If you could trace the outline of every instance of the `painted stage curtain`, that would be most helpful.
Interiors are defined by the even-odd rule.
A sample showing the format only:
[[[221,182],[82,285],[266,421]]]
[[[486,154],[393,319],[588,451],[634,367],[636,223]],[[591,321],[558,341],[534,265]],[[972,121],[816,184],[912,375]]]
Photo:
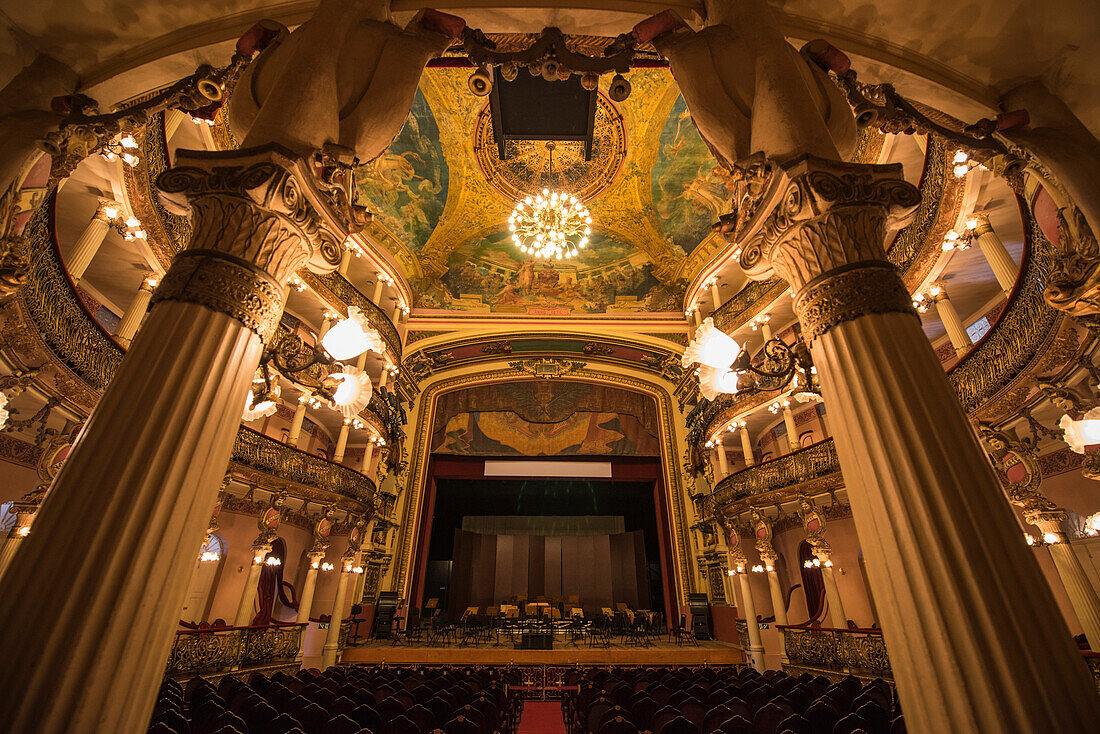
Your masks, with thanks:
[[[445,394],[438,401],[432,439],[433,452],[441,453],[490,456],[607,455],[655,456],[660,453],[656,404],[651,398],[620,389],[579,383],[540,381],[484,386]]]
[[[621,601],[633,609],[650,608],[643,531],[611,534],[551,536],[533,535],[491,534],[456,530],[450,588],[450,613],[456,618],[468,606],[489,607],[518,595],[526,595],[528,599],[578,596],[587,615]]]

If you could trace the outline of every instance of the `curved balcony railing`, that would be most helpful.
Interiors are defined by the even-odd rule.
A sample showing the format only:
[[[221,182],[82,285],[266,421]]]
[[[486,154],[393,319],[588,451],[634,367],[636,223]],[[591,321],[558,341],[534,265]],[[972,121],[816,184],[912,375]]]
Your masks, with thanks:
[[[325,300],[341,302],[347,306],[357,306],[367,317],[368,323],[378,330],[394,361],[399,364],[402,356],[402,348],[400,336],[389,315],[352,285],[345,277],[335,272],[324,275],[302,272],[302,277],[304,282]]]
[[[892,678],[889,658],[880,629],[857,629],[817,628],[777,625],[777,629],[782,631],[786,654],[792,666],[814,670],[868,677]]]
[[[768,492],[793,486],[841,472],[832,437],[822,441],[791,453],[741,470],[729,475],[717,483],[711,496],[711,502],[716,509],[731,503]]]
[[[368,501],[374,496],[376,489],[374,482],[363,474],[344,466],[286,445],[245,426],[241,426],[236,437],[232,457],[233,461],[282,479],[349,497],[361,501]]]
[[[178,631],[169,657],[166,675],[173,678],[185,678],[197,675],[208,675],[244,669],[276,666],[282,664],[294,664],[301,647],[301,639],[306,623],[275,623],[259,626],[188,629]]]
[[[51,197],[34,215],[23,232],[30,254],[30,271],[21,293],[27,315],[46,345],[61,362],[97,392],[104,390],[122,361],[124,351],[91,315],[77,295],[75,287],[63,266],[52,227],[55,197]],[[359,501],[369,500],[376,492],[375,482],[354,470],[292,448],[241,425],[237,435],[232,460],[282,479],[338,494]]]

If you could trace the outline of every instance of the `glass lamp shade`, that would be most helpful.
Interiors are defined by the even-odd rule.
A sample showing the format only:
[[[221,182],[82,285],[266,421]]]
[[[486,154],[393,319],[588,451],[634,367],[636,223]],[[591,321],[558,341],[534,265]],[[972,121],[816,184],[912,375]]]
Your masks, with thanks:
[[[707,317],[697,331],[694,338],[685,351],[682,360],[682,364],[685,368],[694,363],[721,370],[728,370],[736,359],[740,351],[739,344],[733,339],[715,326],[712,318]]]
[[[1084,415],[1082,420],[1073,420],[1068,414],[1064,414],[1058,426],[1063,429],[1064,439],[1073,451],[1077,453],[1084,453],[1085,447],[1093,445],[1100,444],[1100,406],[1089,411]]]
[[[348,366],[341,372],[329,376],[340,381],[333,395],[332,402],[345,418],[352,418],[358,415],[367,405],[371,399],[373,388],[369,376],[363,371],[353,366]]]
[[[698,368],[700,391],[707,400],[713,400],[721,393],[733,394],[737,392],[738,374],[726,368],[718,369],[703,365]]]
[[[270,392],[262,396],[258,401],[253,390],[249,390],[246,399],[245,407],[242,416],[243,421],[251,421],[266,417],[275,413],[277,409],[277,404],[276,399],[280,394],[280,389],[278,385],[275,385]]]
[[[336,360],[342,361],[357,357],[367,351],[373,351],[381,355],[385,350],[385,345],[378,331],[369,326],[367,318],[358,307],[352,306],[348,308],[348,317],[331,327],[322,339],[323,348]]]

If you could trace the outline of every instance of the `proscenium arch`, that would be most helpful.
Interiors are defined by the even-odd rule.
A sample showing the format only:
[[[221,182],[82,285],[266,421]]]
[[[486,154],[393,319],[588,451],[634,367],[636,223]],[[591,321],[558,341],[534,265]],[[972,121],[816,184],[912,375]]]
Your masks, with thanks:
[[[654,398],[657,405],[661,467],[659,474],[663,492],[673,573],[670,588],[675,598],[668,601],[676,608],[686,602],[687,594],[697,589],[698,583],[692,571],[693,559],[689,534],[693,510],[689,505],[681,464],[681,456],[687,443],[680,413],[667,383],[650,374],[616,365],[617,372],[609,372],[590,365],[568,376],[569,381],[603,385],[624,389]],[[441,396],[467,387],[530,381],[533,376],[508,366],[505,359],[489,364],[481,363],[430,377],[417,400],[415,430],[410,446],[410,463],[398,509],[399,535],[394,557],[395,567],[391,589],[406,597],[413,592],[414,530],[420,527],[428,483],[429,443],[438,401]]]

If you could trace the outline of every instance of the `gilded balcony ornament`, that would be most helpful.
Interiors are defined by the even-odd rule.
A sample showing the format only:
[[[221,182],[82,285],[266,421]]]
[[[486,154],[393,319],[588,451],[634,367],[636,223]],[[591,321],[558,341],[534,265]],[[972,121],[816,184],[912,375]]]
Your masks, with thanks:
[[[792,667],[845,675],[849,674],[866,677],[892,678],[888,654],[881,633],[876,630],[847,630],[825,629],[786,626],[782,628],[786,653]]]
[[[787,455],[735,472],[719,482],[712,493],[712,501],[716,507],[726,507],[730,504],[779,490],[792,490],[796,487],[832,476],[840,477],[840,465],[831,438]]]
[[[1003,478],[1009,500],[1024,511],[1025,518],[1029,522],[1046,513],[1057,512],[1057,507],[1041,492],[1042,476],[1034,440],[1024,439],[1014,439],[1005,432],[996,430],[985,424],[979,424],[979,432],[988,449],[994,464]]]
[[[831,552],[831,547],[825,537],[825,531],[827,523],[825,515],[804,495],[799,495],[797,511],[807,537],[807,541],[815,554],[822,554]]]

